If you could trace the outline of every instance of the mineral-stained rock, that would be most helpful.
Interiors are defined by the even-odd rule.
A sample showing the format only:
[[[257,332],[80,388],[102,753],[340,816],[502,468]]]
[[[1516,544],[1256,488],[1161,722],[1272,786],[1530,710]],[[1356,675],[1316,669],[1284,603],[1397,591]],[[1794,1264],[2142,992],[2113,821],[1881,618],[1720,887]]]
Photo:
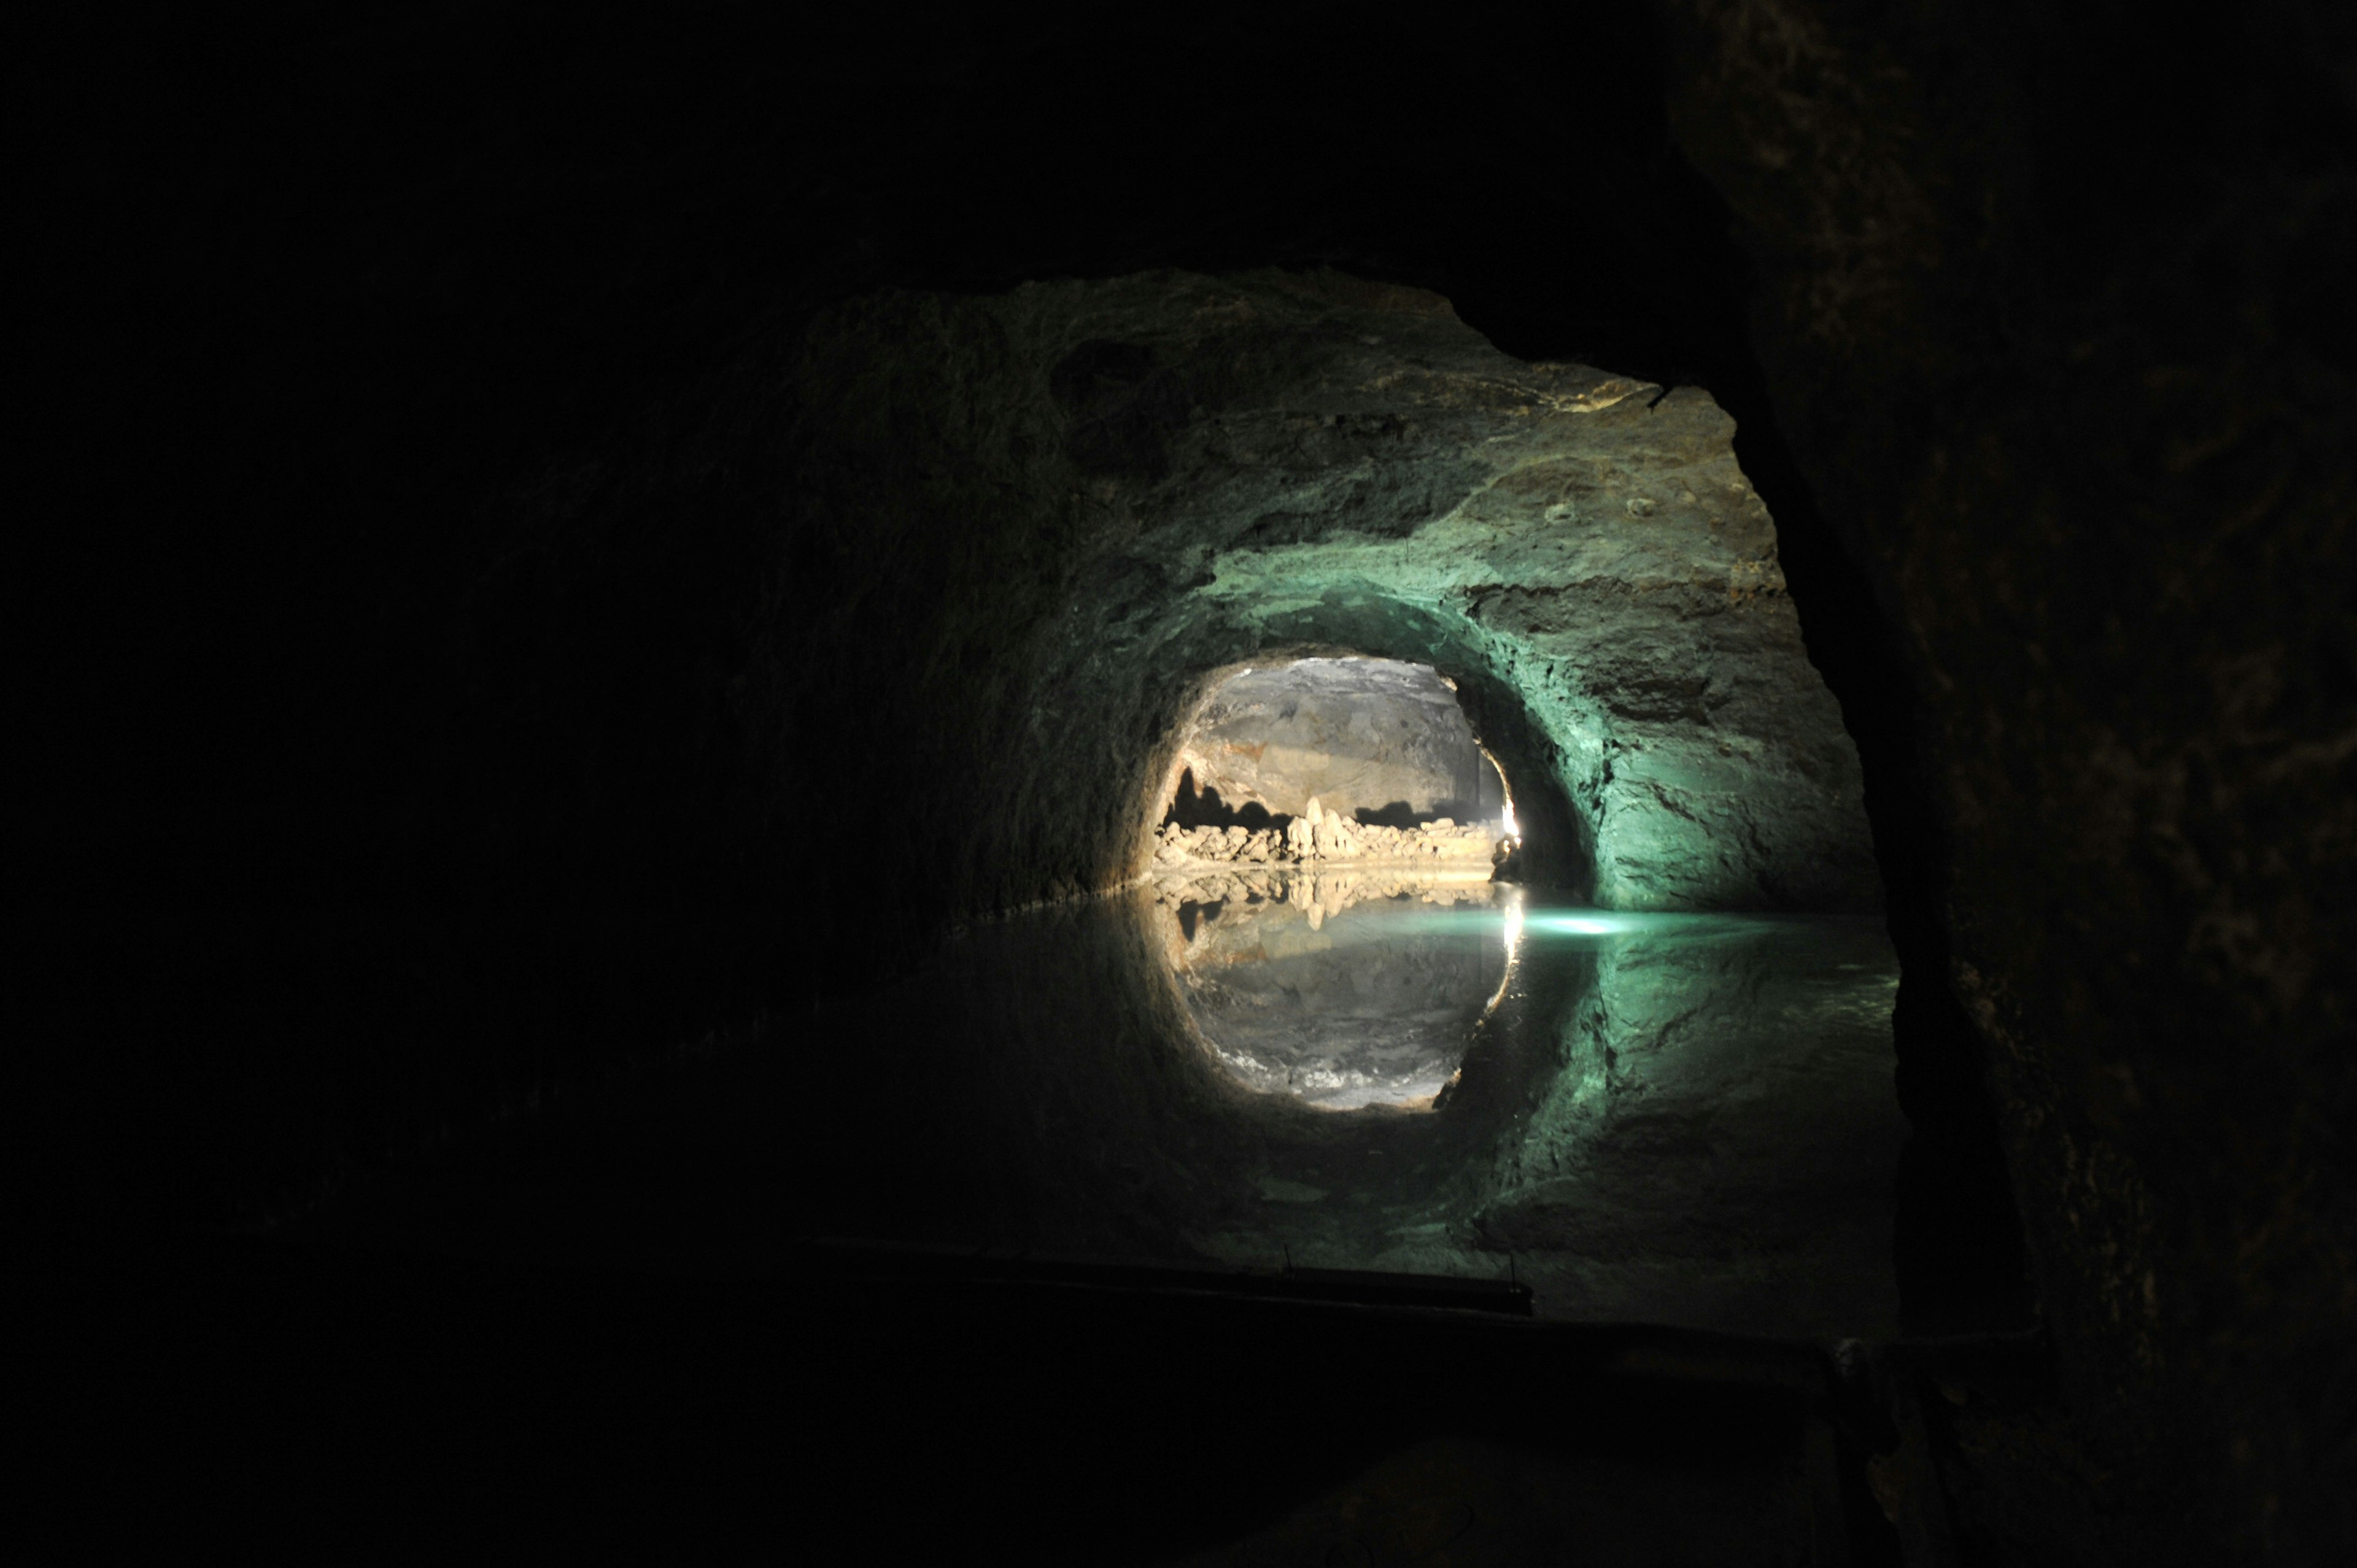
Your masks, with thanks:
[[[1887,631],[1843,659],[1845,694],[1872,731],[1906,984],[1899,1011],[1900,1094],[1923,1138],[1912,1187],[1946,1164],[1960,1188],[2003,1143],[2061,1397],[2106,1477],[2075,1502],[2051,1427],[1979,1428],[1942,1461],[1947,1492],[1982,1535],[1959,1558],[2088,1563],[2357,1562],[2357,148],[2349,120],[2357,61],[2347,5],[2257,9],[2243,32],[2088,21],[2047,31],[2030,50],[1971,6],[1913,8],[1904,28],[1827,0],[1679,4],[1672,124],[1687,157],[1727,200],[1749,267],[1753,341],[1781,432],[1857,586],[1826,574],[1815,605],[1872,602]],[[1966,1207],[1901,1220],[1910,1293],[1937,1304],[1973,1239],[1941,1233]],[[1982,1219],[1985,1280],[2012,1272],[2001,1229]],[[2166,193],[2137,177],[2169,166]]]
[[[1001,898],[1024,877],[1103,886],[1142,869],[1188,721],[1219,676],[1271,659],[1353,653],[1426,663],[1455,681],[1476,733],[1506,771],[1532,866],[1609,906],[1869,908],[1878,897],[1854,749],[1804,650],[1776,562],[1775,530],[1731,453],[1732,422],[1699,388],[1663,389],[1577,364],[1527,364],[1496,351],[1434,295],[1324,274],[1159,274],[1028,285],[985,297],[881,293],[823,314],[792,352],[785,436],[802,456],[780,558],[841,562],[838,599],[880,605],[931,593],[916,669],[948,669],[980,647],[1002,650],[987,684],[912,686],[906,721],[926,736],[928,770],[969,784],[918,799],[909,830],[976,886],[945,889],[952,901]],[[942,577],[895,541],[936,538],[947,511],[972,567]]]

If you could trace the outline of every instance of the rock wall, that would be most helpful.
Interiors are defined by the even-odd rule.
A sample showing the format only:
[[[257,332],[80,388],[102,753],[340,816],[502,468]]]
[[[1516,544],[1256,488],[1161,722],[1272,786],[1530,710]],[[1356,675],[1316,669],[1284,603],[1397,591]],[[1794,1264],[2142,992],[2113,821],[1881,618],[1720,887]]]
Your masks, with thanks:
[[[1727,200],[1756,273],[1752,326],[1769,395],[1857,594],[1880,607],[1888,636],[1845,682],[1877,733],[1900,909],[1900,1094],[1920,1129],[1968,1122],[1982,1082],[1991,1090],[2062,1389],[2050,1423],[1979,1419],[1946,1461],[1971,1550],[1996,1560],[2062,1561],[2073,1538],[2118,1561],[2345,1561],[2357,1534],[2357,1184],[2348,1155],[2357,1079],[2351,953],[2357,950],[2357,581],[2356,79],[2345,9],[2272,5],[2222,26],[2102,5],[1988,17],[1935,6],[1892,13],[1823,0],[1684,0],[1673,5],[1672,117],[1681,146]],[[2088,1479],[2083,1490],[2038,1479],[2061,1466]]]
[[[1343,651],[1427,664],[1449,678],[1514,789],[1534,875],[1628,908],[1867,908],[1878,895],[1855,752],[1805,652],[1776,564],[1774,526],[1730,454],[1728,419],[1698,390],[1652,387],[1573,364],[1524,365],[1495,351],[1434,295],[1327,274],[1217,278],[1167,273],[1093,283],[1029,284],[993,297],[879,294],[847,304],[750,358],[726,424],[673,459],[692,473],[736,464],[747,421],[796,480],[767,523],[768,598],[739,713],[776,741],[766,758],[776,800],[816,792],[798,736],[853,725],[850,693],[888,704],[921,751],[875,785],[943,869],[946,897],[970,908],[1119,882],[1143,870],[1185,724],[1217,674],[1244,660]],[[801,569],[826,563],[824,602],[797,602]],[[926,547],[940,515],[964,521],[944,546]]]
[[[1249,829],[1240,826],[1184,828],[1168,822],[1155,833],[1154,868],[1182,874],[1193,868],[1222,863],[1270,865],[1367,863],[1449,870],[1490,870],[1506,845],[1493,827],[1439,818],[1412,829],[1356,822],[1324,811],[1314,796],[1304,814],[1280,828]]]

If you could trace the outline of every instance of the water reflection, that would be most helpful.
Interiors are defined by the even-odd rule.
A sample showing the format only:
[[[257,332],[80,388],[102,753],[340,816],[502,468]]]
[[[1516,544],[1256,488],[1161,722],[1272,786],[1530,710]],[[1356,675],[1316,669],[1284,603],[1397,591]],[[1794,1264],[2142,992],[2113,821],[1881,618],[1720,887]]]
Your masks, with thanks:
[[[1321,1109],[1353,1110],[1379,1104],[1422,1111],[1435,1106],[1459,1072],[1475,1025],[1501,997],[1511,958],[1505,909],[1517,904],[1519,890],[1484,881],[1267,874],[1250,879],[1230,876],[1218,887],[1174,883],[1158,900],[1162,940],[1192,1021],[1213,1057],[1232,1079],[1253,1090],[1286,1094]]]
[[[345,1206],[352,1233],[424,1237],[515,1262],[759,1275],[794,1235],[830,1235],[1071,1253],[1483,1275],[1519,1272],[1549,1316],[1654,1322],[1824,1338],[1896,1331],[1889,1250],[1901,1121],[1893,1094],[1889,1017],[1898,969],[1877,920],[1631,914],[1571,908],[1485,881],[1308,875],[1256,867],[1152,885],[975,926],[887,988],[824,1008],[663,1090],[631,1083],[602,1112],[563,1111],[503,1172],[386,1193],[374,1213]]]

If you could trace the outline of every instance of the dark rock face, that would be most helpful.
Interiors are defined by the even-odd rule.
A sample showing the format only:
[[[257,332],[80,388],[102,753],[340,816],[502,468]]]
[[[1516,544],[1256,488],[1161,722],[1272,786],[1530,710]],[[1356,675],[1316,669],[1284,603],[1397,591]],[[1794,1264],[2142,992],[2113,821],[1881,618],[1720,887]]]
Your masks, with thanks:
[[[1781,424],[1844,548],[1888,613],[1915,712],[1916,781],[1936,843],[1925,891],[1938,931],[1900,934],[1909,987],[1948,987],[1988,1076],[2068,1401],[2094,1469],[2115,1467],[2117,1550],[2126,1561],[2222,1553],[2326,1561],[2356,1531],[2357,1216],[2346,1149],[2357,1087],[2348,955],[2357,950],[2357,687],[2352,684],[2355,396],[2347,353],[2353,132],[2347,21],[2294,5],[2222,32],[2133,26],[2104,8],[1984,30],[1952,12],[1870,20],[1855,6],[1776,1],[1681,5],[1673,110],[1681,143],[1728,199],[1760,273],[1756,336]],[[1908,1031],[1901,1004],[1902,1090],[1920,1122],[1936,1122],[1942,1030]],[[2035,1519],[2007,1514],[1998,1487],[1971,1484],[2004,1551],[2039,1556]],[[2340,261],[2329,300],[2306,281],[2324,253]]]

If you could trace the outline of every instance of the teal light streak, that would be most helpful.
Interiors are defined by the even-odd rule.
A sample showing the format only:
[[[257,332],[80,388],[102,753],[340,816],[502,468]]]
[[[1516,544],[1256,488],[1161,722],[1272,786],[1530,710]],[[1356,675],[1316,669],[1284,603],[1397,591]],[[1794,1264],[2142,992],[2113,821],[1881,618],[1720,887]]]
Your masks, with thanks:
[[[1524,917],[1524,930],[1539,930],[1561,934],[1590,936],[1617,934],[1635,929],[1635,923],[1594,916],[1538,915]]]

